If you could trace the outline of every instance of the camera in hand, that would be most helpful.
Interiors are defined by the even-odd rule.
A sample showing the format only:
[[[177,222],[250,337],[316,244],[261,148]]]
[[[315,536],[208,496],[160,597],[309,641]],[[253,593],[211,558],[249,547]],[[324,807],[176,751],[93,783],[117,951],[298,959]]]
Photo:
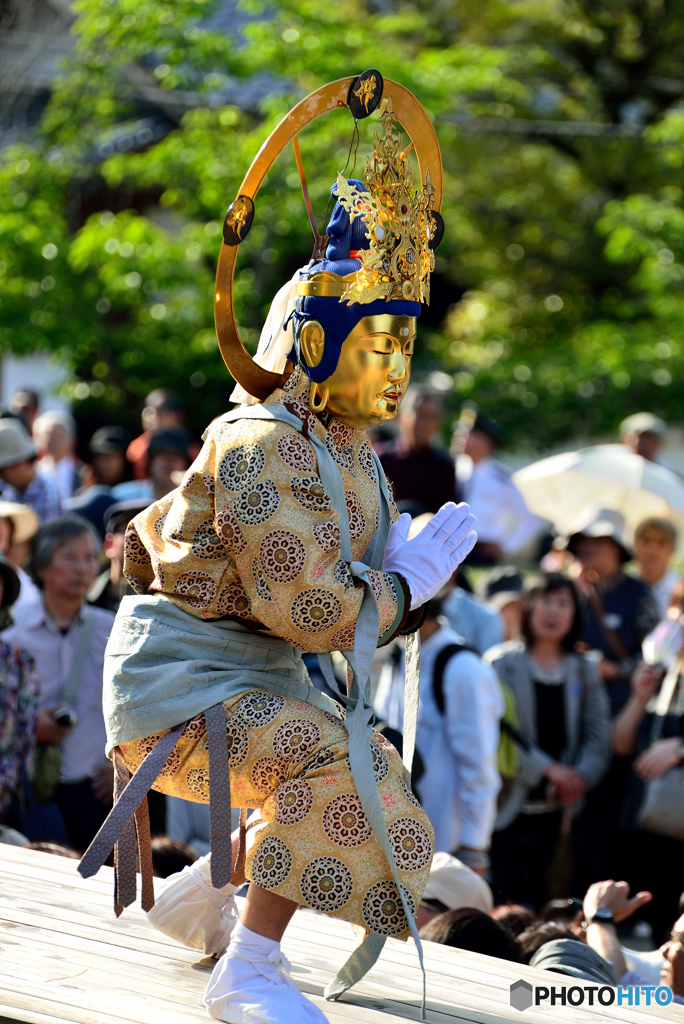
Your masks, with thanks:
[[[75,727],[79,721],[77,713],[72,709],[66,706],[62,706],[54,712],[54,720],[59,726],[68,728]]]

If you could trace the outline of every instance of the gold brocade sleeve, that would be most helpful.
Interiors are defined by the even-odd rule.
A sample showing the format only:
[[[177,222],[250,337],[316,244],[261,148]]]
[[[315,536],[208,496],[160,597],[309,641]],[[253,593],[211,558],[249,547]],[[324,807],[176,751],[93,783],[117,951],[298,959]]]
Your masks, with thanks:
[[[242,584],[251,603],[252,615],[278,636],[307,651],[318,653],[352,647],[364,586],[352,578],[347,563],[341,560],[338,518],[317,474],[316,458],[312,444],[286,424],[246,419],[238,424],[218,425],[211,437],[215,445],[215,487],[216,531],[230,549]],[[356,489],[347,490],[353,557],[359,561],[374,531],[377,517],[377,494],[373,508],[362,502]],[[380,608],[380,639],[393,623],[403,602],[390,574],[371,570],[368,575]]]
[[[338,518],[317,474],[317,461],[311,442],[287,425],[272,421],[246,420],[214,425],[208,430],[204,446],[179,488],[144,511],[130,523],[126,537],[124,573],[137,593],[160,593],[191,614],[208,620],[231,616],[313,653],[352,648],[356,622],[363,597],[363,584],[355,582],[341,556]],[[368,441],[364,438],[347,450],[329,446],[339,461],[349,516],[353,560],[361,561],[378,522],[377,488]],[[400,581],[388,573],[370,570],[369,577],[380,611],[379,641],[386,642],[400,628],[408,605]]]

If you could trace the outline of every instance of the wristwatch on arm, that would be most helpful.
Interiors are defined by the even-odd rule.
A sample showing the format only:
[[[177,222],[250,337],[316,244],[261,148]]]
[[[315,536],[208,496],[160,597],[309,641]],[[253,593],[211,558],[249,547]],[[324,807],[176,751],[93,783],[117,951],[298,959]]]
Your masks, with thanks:
[[[584,922],[585,928],[592,924],[609,925],[615,925],[615,919],[612,910],[606,907],[597,907],[595,911],[589,917],[585,918]]]

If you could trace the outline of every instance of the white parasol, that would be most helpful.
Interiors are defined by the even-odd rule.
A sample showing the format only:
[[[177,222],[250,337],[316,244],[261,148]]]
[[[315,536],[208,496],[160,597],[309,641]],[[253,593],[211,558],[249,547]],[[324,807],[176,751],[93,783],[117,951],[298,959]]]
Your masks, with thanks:
[[[645,459],[623,445],[607,444],[594,446],[545,458],[516,472],[513,479],[531,511],[551,521],[559,531],[566,534],[572,532],[580,521],[585,520],[589,509],[606,508],[619,510],[624,516],[631,534],[643,519],[654,516],[671,519],[679,530],[680,550],[684,550],[684,481],[670,469]]]

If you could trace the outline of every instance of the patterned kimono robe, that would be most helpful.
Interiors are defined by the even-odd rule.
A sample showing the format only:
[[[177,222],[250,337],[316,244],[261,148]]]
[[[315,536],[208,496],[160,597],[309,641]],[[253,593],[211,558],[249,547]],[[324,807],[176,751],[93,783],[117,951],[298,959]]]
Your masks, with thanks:
[[[188,614],[207,620],[231,617],[245,627],[288,642],[293,648],[321,653],[353,647],[355,627],[364,593],[341,558],[339,520],[318,476],[316,456],[307,436],[315,432],[341,470],[349,516],[353,560],[360,561],[380,521],[375,467],[367,435],[328,416],[319,419],[308,410],[308,382],[298,371],[263,404],[281,403],[304,422],[302,433],[282,422],[250,419],[214,424],[206,431],[204,447],[179,488],[134,518],[126,537],[125,576],[138,593],[159,593]],[[225,701],[233,804],[261,809],[261,821],[249,833],[246,876],[265,889],[385,935],[407,936],[407,921],[389,864],[365,816],[350,770],[343,708],[335,714],[293,697],[254,689]],[[415,912],[428,876],[433,850],[433,832],[413,793],[399,754],[376,732],[371,743],[376,781],[399,876],[408,904]],[[154,786],[160,791],[203,803],[210,799],[205,723],[201,714],[188,724]],[[400,576],[370,569],[368,575],[380,609],[379,644],[389,642],[407,623],[411,594]],[[163,732],[118,745],[127,766],[133,773]]]

